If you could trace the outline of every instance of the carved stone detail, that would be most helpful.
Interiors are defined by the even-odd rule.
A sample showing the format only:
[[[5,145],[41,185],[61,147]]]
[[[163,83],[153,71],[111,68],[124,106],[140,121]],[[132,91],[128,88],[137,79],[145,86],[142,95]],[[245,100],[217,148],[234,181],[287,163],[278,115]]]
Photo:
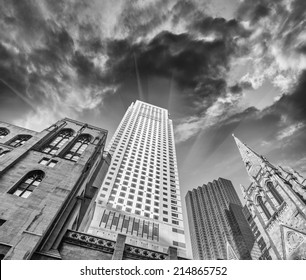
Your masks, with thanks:
[[[94,236],[84,233],[68,230],[65,236],[65,241],[68,242],[77,244],[91,248],[94,248],[105,252],[109,252],[110,253],[114,251],[115,243],[115,241],[109,240]]]
[[[125,252],[126,256],[130,256],[134,258],[141,259],[142,259],[163,260],[167,258],[167,255],[162,253],[157,252],[136,247],[130,245],[126,245],[124,250],[124,254]]]

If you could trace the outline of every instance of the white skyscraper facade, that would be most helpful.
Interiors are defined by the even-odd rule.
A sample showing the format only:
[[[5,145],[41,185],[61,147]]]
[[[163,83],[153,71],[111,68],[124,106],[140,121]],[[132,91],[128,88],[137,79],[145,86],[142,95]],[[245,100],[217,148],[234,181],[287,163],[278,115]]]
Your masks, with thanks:
[[[168,117],[168,110],[140,101],[135,101],[127,110],[108,147],[109,152],[112,156],[111,164],[99,194],[93,220],[88,232],[108,239],[115,240],[118,233],[126,235],[126,243],[160,252],[167,252],[169,246],[177,248],[178,255],[186,258],[186,249],[180,191],[172,122]]]

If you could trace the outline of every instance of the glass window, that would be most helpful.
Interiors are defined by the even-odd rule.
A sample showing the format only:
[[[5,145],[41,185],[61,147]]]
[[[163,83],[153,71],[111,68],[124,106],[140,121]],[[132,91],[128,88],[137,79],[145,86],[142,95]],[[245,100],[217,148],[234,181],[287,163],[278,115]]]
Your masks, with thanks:
[[[58,162],[57,160],[52,160],[46,165],[50,167],[51,167],[51,168],[55,166]]]
[[[74,132],[72,129],[62,129],[52,141],[43,147],[42,152],[53,155],[70,140],[71,137],[73,136]]]
[[[41,182],[45,175],[46,174],[42,171],[38,170],[36,171],[32,171],[27,174],[18,184],[16,187],[14,187],[10,193],[17,196],[27,198]]]
[[[88,134],[81,134],[77,139],[72,148],[66,153],[65,158],[73,161],[77,161],[85,150],[89,144],[92,138],[92,136]]]
[[[10,133],[9,130],[3,127],[0,127],[0,139],[4,138],[4,137]]]
[[[33,136],[30,135],[19,135],[15,137],[8,145],[9,145],[16,148],[17,147],[21,146]]]
[[[44,165],[46,165],[50,159],[48,158],[44,158],[40,160],[39,163],[39,164]]]

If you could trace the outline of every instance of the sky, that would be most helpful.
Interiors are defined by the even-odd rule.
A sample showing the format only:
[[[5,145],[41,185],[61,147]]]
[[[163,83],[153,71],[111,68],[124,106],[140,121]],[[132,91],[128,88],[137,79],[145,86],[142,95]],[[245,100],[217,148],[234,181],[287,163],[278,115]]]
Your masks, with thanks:
[[[220,177],[230,179],[241,196],[239,184],[250,185],[249,180],[233,138],[233,133],[242,141],[276,165],[289,166],[306,175],[306,0],[216,0],[212,1],[196,0],[134,0],[48,1],[44,0],[10,1],[0,0],[0,120],[34,130],[39,131],[62,118],[67,117],[101,127],[109,131],[108,142],[129,105],[137,99],[168,109],[174,126],[181,190],[183,199],[187,191]]]

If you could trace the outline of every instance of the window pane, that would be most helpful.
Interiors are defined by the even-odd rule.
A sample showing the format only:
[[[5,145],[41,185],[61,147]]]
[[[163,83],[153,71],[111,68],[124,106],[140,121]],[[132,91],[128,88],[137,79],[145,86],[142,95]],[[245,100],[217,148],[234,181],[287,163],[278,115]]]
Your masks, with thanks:
[[[32,193],[30,191],[26,191],[20,196],[26,198]]]

